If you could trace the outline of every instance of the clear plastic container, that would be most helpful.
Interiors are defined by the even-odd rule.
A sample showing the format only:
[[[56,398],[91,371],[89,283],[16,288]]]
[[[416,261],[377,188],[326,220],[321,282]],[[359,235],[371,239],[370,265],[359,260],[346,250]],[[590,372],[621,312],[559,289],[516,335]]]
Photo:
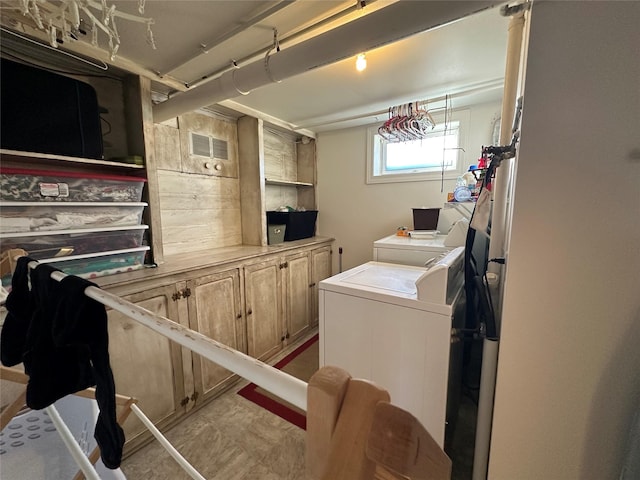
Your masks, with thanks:
[[[144,233],[149,228],[145,225],[138,226],[118,227],[109,227],[102,229],[89,231],[81,229],[76,230],[47,232],[43,234],[39,232],[13,233],[0,234],[0,249],[3,254],[7,250],[17,248],[25,250],[28,256],[36,260],[47,258],[95,253],[141,247]]]
[[[79,173],[75,172],[60,172],[41,170],[10,168],[1,168],[0,173],[0,199],[7,201],[46,202],[141,202],[142,195],[145,179],[136,177]]]
[[[151,248],[147,246],[143,246],[138,248],[100,253],[57,258],[53,258],[40,260],[41,263],[47,263],[67,274],[89,279],[109,275],[134,271],[143,268],[146,252]]]
[[[42,232],[62,230],[98,228],[103,227],[137,225],[141,223],[143,210],[147,204],[143,202],[133,203],[84,203],[68,202],[55,204],[39,202],[3,202],[0,209],[0,232],[4,233],[27,232]]]

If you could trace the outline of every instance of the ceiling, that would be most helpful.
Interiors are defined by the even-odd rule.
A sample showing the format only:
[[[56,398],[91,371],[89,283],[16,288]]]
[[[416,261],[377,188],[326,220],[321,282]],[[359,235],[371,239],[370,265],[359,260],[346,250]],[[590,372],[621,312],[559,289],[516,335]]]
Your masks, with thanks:
[[[107,63],[116,68],[148,76],[152,79],[155,101],[171,103],[214,87],[233,73],[233,93],[201,94],[198,107],[207,107],[227,112],[229,107],[242,113],[262,114],[296,130],[312,134],[336,128],[384,120],[390,106],[417,100],[437,100],[451,94],[453,107],[501,99],[505,64],[508,18],[501,15],[498,6],[484,9],[490,2],[457,2],[368,0],[364,2],[334,0],[241,1],[105,0],[129,18],[115,17],[121,44],[114,58],[110,58],[107,35],[98,29],[98,48],[91,45],[91,32],[76,34],[78,40],[67,39],[57,49],[76,52]],[[48,34],[37,29],[33,8],[26,17],[18,10],[21,0],[0,0],[3,27],[47,43]],[[311,62],[318,51],[330,48],[334,32],[359,23],[365,26],[356,33],[342,37],[339,52],[297,69],[277,62],[298,50],[298,63]],[[398,3],[419,5],[421,11],[433,10],[445,20],[417,20],[411,31],[404,31],[395,19]],[[286,75],[262,84],[243,74],[253,67],[267,70],[268,78],[274,79],[268,65],[281,66]],[[366,50],[368,66],[362,73],[355,70],[355,52]],[[76,0],[100,19],[100,1]],[[61,5],[60,1],[44,2],[37,1],[41,15]],[[89,15],[80,9],[81,30],[89,31]],[[136,19],[154,19],[150,26],[156,50],[149,43],[147,24]],[[249,93],[238,87],[246,77]],[[366,16],[382,20],[364,25]]]

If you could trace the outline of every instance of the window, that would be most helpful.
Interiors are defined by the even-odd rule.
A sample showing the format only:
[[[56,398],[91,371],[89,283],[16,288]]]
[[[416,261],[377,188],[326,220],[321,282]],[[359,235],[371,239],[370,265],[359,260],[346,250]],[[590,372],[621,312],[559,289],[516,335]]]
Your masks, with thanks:
[[[389,142],[377,133],[379,124],[368,128],[367,169],[367,183],[378,183],[435,180],[440,180],[444,174],[444,179],[454,179],[463,174],[465,142],[465,136],[469,115],[467,110],[452,113],[445,130],[444,116],[438,117],[434,116],[437,125],[426,135],[425,139],[401,142]]]

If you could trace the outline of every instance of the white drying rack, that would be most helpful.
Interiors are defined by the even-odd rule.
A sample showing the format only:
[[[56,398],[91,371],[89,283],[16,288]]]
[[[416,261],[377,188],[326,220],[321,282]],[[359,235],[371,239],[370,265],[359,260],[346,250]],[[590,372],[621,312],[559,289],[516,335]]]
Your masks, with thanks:
[[[96,287],[91,286],[85,289],[85,295],[123,314],[213,362],[227,369],[272,393],[303,410],[307,411],[307,383],[267,364],[159,315]],[[71,433],[52,405],[46,409],[68,449],[86,478],[92,480],[100,478],[94,467],[83,452]],[[171,444],[135,404],[131,404],[131,410],[167,451],[192,478],[199,480],[206,480]],[[52,279],[59,281],[68,276],[62,272],[56,271],[51,274]],[[40,264],[34,261],[29,263],[29,268],[34,269]]]

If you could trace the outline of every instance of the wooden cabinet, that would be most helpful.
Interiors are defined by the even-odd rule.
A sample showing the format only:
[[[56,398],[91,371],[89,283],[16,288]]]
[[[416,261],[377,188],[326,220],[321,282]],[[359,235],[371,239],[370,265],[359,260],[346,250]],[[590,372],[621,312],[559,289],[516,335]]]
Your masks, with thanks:
[[[189,311],[189,322],[190,328],[199,332],[208,337],[246,354],[246,346],[240,285],[240,274],[238,269],[231,269],[189,281],[187,288]],[[193,358],[194,390],[190,398],[196,403],[205,401],[226,387],[238,378],[232,372],[194,353]]]
[[[260,359],[267,359],[282,349],[284,345],[294,342],[318,324],[318,282],[331,275],[331,247],[325,246],[319,248],[297,251],[262,262],[244,267],[245,297],[245,310],[247,322],[247,351],[250,356]]]
[[[156,333],[119,312],[109,310],[110,359],[118,393],[136,398],[139,406],[148,418],[161,430],[169,427],[184,414],[205,402],[230,385],[236,378],[231,372]],[[154,313],[165,317],[242,352],[247,352],[241,306],[240,271],[235,268],[191,279],[186,279],[146,290],[143,282],[136,287],[140,292],[124,296],[125,299]],[[135,416],[131,415],[123,426],[127,440],[126,447],[127,452],[137,449],[153,437]]]
[[[317,323],[317,283],[331,274],[331,250],[327,240],[318,243],[257,255],[216,266],[206,265],[190,270],[182,268],[179,273],[163,272],[163,276],[155,278],[153,272],[127,284],[116,284],[107,289],[133,303],[257,359],[266,361],[306,333]],[[110,357],[118,393],[138,399],[140,408],[160,430],[168,428],[190,411],[204,404],[230,386],[239,378],[232,372],[169,340],[117,311],[109,310]],[[131,416],[124,425],[127,441],[126,448],[127,454],[147,443],[152,437],[135,416]]]
[[[108,310],[108,316],[110,363],[114,376],[117,393],[135,398],[139,401],[138,405],[152,422],[161,429],[184,413],[184,407],[181,403],[185,396],[182,348],[177,344],[117,311]],[[156,314],[178,321],[180,315],[178,304],[172,299],[176,293],[176,284],[152,289],[124,297],[127,300]],[[127,442],[127,449],[134,449],[151,438],[150,434],[134,414],[130,416],[123,426]]]
[[[310,289],[311,285],[310,278],[311,273],[310,264],[310,254],[308,251],[285,256],[282,264],[283,290],[284,316],[284,337],[288,344],[294,341],[310,329],[311,294]]]
[[[330,246],[325,246],[311,251],[311,268],[310,301],[311,308],[310,317],[310,323],[311,327],[315,327],[319,324],[318,297],[319,282],[322,280],[331,276],[332,262],[332,251]]]
[[[267,359],[282,349],[283,334],[282,321],[282,296],[281,267],[282,263],[278,257],[266,261],[250,265],[244,267],[245,301],[245,311],[247,326],[247,354],[261,360]]]

